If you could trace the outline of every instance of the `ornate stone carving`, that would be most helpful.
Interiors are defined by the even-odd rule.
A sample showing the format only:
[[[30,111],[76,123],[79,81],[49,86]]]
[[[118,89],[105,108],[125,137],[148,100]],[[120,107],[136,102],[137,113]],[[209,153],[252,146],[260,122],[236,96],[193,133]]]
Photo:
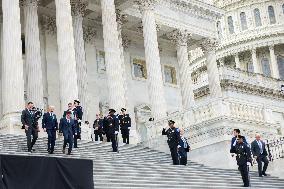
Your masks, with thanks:
[[[142,13],[144,10],[150,10],[148,9],[154,10],[155,7],[155,3],[156,4],[158,0],[135,0],[134,2],[139,5],[139,8]]]
[[[84,34],[83,32],[84,41],[87,43],[92,43],[95,38],[97,34],[97,31],[93,28],[95,27],[87,26],[83,26],[83,30]]]
[[[122,45],[124,48],[128,48],[131,43],[131,41],[128,37],[127,35],[122,35]]]
[[[56,34],[56,19],[55,17],[51,17],[46,15],[43,15],[41,19],[41,22],[44,30],[48,32],[47,33],[51,34],[52,35]]]
[[[177,29],[167,34],[167,37],[172,41],[178,45],[187,45],[188,40],[189,40],[192,35],[186,30],[181,30]]]
[[[38,7],[39,2],[40,4],[39,0],[20,0],[20,5],[23,6],[34,6]]]
[[[79,16],[77,15],[84,16],[85,14],[86,8],[88,4],[88,1],[86,0],[72,0],[70,1],[71,7],[72,16]]]
[[[200,45],[202,50],[205,52],[211,51],[215,51],[216,50],[218,45],[218,41],[214,38],[206,38],[202,40],[201,41]]]
[[[116,20],[118,24],[118,26],[121,30],[122,25],[128,22],[127,17],[127,15],[126,14],[122,14],[120,9],[116,9]]]

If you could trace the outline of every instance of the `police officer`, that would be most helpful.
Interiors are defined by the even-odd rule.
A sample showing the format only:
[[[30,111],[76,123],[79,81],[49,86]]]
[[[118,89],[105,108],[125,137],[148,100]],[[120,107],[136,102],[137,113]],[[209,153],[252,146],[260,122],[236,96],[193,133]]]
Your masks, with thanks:
[[[77,127],[75,127],[77,135],[74,135],[74,148],[75,148],[79,147],[77,145],[77,140],[80,139],[81,139],[81,125],[83,114],[83,109],[80,105],[80,101],[78,100],[74,100],[74,107],[73,109],[75,117],[75,126]]]
[[[101,116],[98,114],[96,114],[96,120],[95,120],[93,125],[95,138],[95,142],[96,140],[97,142],[99,137],[101,142],[102,140],[103,142],[103,120],[102,116]]]
[[[172,120],[168,121],[168,123],[169,128],[166,131],[166,128],[163,128],[162,133],[162,135],[167,135],[168,139],[167,142],[170,149],[171,155],[173,162],[174,165],[179,165],[178,152],[178,147],[177,149],[180,139],[180,133],[179,129],[174,127],[175,122]]]
[[[239,166],[239,170],[241,174],[244,185],[244,187],[249,187],[250,184],[249,179],[249,170],[248,168],[252,161],[251,158],[251,152],[249,146],[244,142],[245,138],[244,136],[238,135],[236,141],[237,139],[237,144],[231,149],[231,153],[235,153],[236,155],[237,165]]]
[[[113,152],[118,152],[118,144],[117,137],[119,130],[119,122],[118,118],[115,114],[116,111],[113,109],[109,109],[109,114],[104,120],[104,128],[106,128],[105,131],[107,132],[106,134],[108,138],[112,143]]]
[[[49,106],[48,112],[47,112],[43,115],[42,124],[42,128],[43,128],[46,133],[47,131],[48,139],[48,152],[49,154],[53,154],[54,150],[55,143],[56,137],[56,132],[58,129],[58,122],[55,114],[54,113],[54,106]]]
[[[131,119],[129,115],[130,114],[126,114],[126,109],[124,108],[121,109],[121,114],[119,116],[119,123],[121,131],[121,134],[123,139],[123,143],[129,144],[129,132],[131,125]]]

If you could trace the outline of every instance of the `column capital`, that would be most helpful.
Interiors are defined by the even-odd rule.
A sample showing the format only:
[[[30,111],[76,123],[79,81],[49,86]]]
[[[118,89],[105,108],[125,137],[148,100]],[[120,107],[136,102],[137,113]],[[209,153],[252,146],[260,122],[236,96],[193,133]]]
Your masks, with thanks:
[[[154,10],[156,4],[158,0],[135,0],[134,2],[138,5],[141,12],[145,11],[146,10]]]
[[[33,6],[38,7],[39,1],[40,0],[20,0],[20,5],[24,7],[25,6]]]
[[[83,30],[84,34],[83,32],[84,41],[87,43],[91,43],[93,41],[97,34],[97,32],[93,27],[89,26],[83,26]]]
[[[127,15],[126,14],[122,14],[120,9],[116,9],[116,20],[118,24],[119,27],[122,27],[122,25],[128,22],[127,17]]]
[[[201,41],[200,45],[202,50],[205,52],[214,51],[216,50],[218,46],[218,42],[217,39],[213,38],[206,38],[202,40]]]
[[[41,18],[41,23],[43,27],[43,30],[47,31],[50,34],[54,35],[56,32],[56,19],[55,17],[51,17],[46,15],[43,15]]]
[[[71,10],[72,16],[82,16],[82,18],[85,14],[86,8],[88,5],[88,1],[86,0],[71,0],[70,2],[71,6]]]
[[[186,30],[181,30],[177,29],[167,34],[167,37],[173,42],[180,46],[186,46],[188,41],[191,37],[192,35]]]

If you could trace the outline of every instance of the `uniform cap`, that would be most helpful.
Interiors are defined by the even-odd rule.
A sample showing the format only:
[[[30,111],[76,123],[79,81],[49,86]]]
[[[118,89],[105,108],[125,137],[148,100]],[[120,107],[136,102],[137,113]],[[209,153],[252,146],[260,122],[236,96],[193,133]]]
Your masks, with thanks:
[[[76,101],[76,103],[80,103],[79,99],[75,99],[77,100],[74,100],[74,104]]]
[[[170,124],[174,124],[176,123],[172,120],[169,120],[168,123]]]
[[[109,109],[109,113],[114,113],[117,112],[113,109]]]
[[[122,113],[123,112],[127,110],[124,108],[121,109]]]

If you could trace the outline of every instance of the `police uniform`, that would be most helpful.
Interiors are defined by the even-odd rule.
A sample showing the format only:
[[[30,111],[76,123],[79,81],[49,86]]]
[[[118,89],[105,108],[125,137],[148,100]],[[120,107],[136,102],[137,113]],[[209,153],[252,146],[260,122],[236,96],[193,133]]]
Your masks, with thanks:
[[[110,113],[114,113],[117,112],[113,109],[110,109],[109,112],[110,112],[108,116],[104,118],[104,129],[106,133],[108,141],[112,142],[113,153],[118,151],[117,134],[119,130],[119,121],[117,116]]]
[[[119,119],[119,123],[122,136],[123,140],[123,143],[129,144],[129,132],[131,125],[131,119],[129,115],[130,114],[122,114],[118,116]],[[122,107],[121,111],[124,112],[127,110],[123,108]]]
[[[249,187],[250,183],[249,182],[249,172],[247,163],[249,162],[249,163],[253,162],[251,160],[251,153],[250,149],[246,143],[238,143],[231,149],[231,153],[235,153],[236,155],[237,165],[239,166],[239,170],[241,174],[244,185],[244,187]]]
[[[74,148],[77,148],[77,140],[80,139],[81,139],[81,125],[83,114],[83,110],[82,106],[78,105],[80,104],[80,101],[78,100],[74,100],[74,103],[78,103],[77,107],[76,105],[74,109],[73,109],[75,116],[75,121],[77,129],[77,136],[74,136]]]
[[[174,165],[179,165],[178,152],[178,147],[177,149],[180,139],[180,132],[178,128],[173,127],[166,130],[167,129],[163,128],[162,133],[162,135],[167,135],[168,140],[167,141],[168,145],[170,149],[171,155],[173,162]],[[171,120],[169,122],[170,124],[174,124],[175,122]]]

